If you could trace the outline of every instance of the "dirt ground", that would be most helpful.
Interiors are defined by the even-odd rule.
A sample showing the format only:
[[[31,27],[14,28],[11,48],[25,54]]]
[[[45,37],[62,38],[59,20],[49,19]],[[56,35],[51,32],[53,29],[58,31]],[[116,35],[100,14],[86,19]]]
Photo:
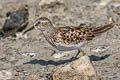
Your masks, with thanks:
[[[29,23],[30,23],[28,27],[30,27],[30,26],[35,19],[39,16],[42,17],[40,16],[48,17],[52,22],[55,26],[66,26],[70,25],[79,26],[79,25],[84,23],[87,25],[97,26],[104,25],[108,23],[108,18],[112,16],[115,21],[120,21],[120,1],[118,0],[0,0],[0,29],[3,26],[6,14],[9,11],[13,11],[26,4],[30,5],[29,6]],[[71,61],[70,58],[76,54],[71,53],[69,56],[56,59],[51,55],[56,52],[54,48],[50,46],[43,36],[40,31],[36,30],[33,30],[27,33],[28,37],[28,39],[23,38],[21,39],[16,39],[12,37],[2,38],[0,40],[0,75],[2,71],[5,71],[8,76],[7,78],[10,80],[38,80],[36,79],[42,80],[46,80],[50,73],[53,72],[56,67],[63,64]],[[114,27],[110,30],[89,43],[84,47],[82,48],[87,54],[90,58],[93,64],[96,69],[98,75],[101,79],[102,80],[120,80],[120,29],[120,25],[118,24],[119,25],[114,25]],[[101,45],[106,45],[110,47],[107,51],[100,53],[96,53],[92,52],[92,49],[98,46]],[[5,80],[5,78],[2,79]]]

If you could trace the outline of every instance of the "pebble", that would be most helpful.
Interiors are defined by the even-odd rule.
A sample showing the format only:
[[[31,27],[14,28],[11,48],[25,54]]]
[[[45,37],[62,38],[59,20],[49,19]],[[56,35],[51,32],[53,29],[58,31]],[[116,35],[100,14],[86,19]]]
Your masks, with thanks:
[[[109,46],[105,45],[98,45],[94,47],[90,50],[95,53],[100,53],[104,52],[109,49]]]
[[[69,56],[70,53],[75,53],[75,50],[71,51],[66,51],[62,53],[58,53],[53,55],[54,58],[58,58],[65,57]]]
[[[35,57],[36,55],[36,53],[23,53],[22,55],[26,57]]]

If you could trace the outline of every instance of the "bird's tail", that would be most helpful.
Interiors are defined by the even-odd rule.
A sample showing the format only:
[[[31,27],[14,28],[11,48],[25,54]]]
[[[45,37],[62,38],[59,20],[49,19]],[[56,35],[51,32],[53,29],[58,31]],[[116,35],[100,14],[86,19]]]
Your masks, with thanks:
[[[113,26],[114,23],[112,18],[109,18],[109,24],[105,25],[106,26],[101,26],[94,28],[92,32],[96,35],[98,35],[107,31],[111,29],[112,27],[113,29],[114,24]]]

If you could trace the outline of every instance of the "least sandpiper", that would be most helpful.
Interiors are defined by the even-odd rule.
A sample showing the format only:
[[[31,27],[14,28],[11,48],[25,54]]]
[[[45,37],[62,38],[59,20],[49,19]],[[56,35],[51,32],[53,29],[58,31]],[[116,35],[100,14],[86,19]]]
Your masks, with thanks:
[[[85,26],[74,27],[70,26],[62,27],[54,27],[52,23],[49,19],[45,17],[40,17],[42,18],[39,18],[35,21],[33,26],[29,29],[25,31],[25,33],[31,30],[31,29],[35,29],[33,28],[40,30],[43,34],[46,39],[50,44],[51,45],[55,48],[60,51],[65,51],[78,50],[78,52],[75,57],[76,58],[79,54],[81,51],[83,56],[87,54],[80,48],[85,45],[96,37],[100,35],[100,34],[105,32],[112,28],[113,27],[112,20],[111,22],[112,18],[110,18],[109,24],[102,26],[97,27]]]
[[[4,24],[1,30],[0,29],[1,35],[6,36],[12,35],[12,36],[16,35],[16,32],[20,32],[27,26],[28,22],[29,13],[28,10],[28,6],[26,5],[23,7],[18,9],[18,10],[11,12],[6,13],[6,15],[7,19],[6,19]]]

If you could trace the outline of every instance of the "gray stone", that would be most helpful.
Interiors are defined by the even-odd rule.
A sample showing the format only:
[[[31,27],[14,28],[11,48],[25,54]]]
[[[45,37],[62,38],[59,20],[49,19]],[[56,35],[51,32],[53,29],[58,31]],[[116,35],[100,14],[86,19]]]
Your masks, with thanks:
[[[99,80],[97,76],[96,71],[93,66],[88,56],[82,56],[82,57],[77,60],[76,60],[72,62],[61,66],[57,68],[55,72],[54,72],[52,76],[53,78],[53,80]]]

